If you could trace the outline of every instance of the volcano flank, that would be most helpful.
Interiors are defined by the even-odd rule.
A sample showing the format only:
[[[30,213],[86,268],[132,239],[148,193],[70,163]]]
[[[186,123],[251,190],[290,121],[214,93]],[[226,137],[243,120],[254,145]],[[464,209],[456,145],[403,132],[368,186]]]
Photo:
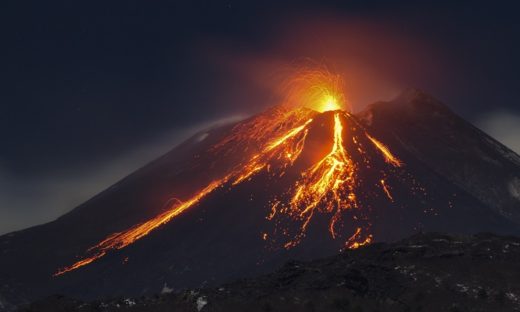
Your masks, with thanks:
[[[417,90],[408,90],[393,101],[376,103],[356,115],[339,109],[320,112],[309,108],[276,106],[239,123],[210,129],[197,134],[169,152],[53,222],[0,237],[0,275],[4,284],[0,290],[0,300],[16,306],[57,292],[87,299],[103,296],[153,294],[165,289],[181,289],[219,284],[233,279],[268,272],[290,259],[306,260],[334,254],[345,249],[353,249],[378,241],[393,241],[421,231],[435,231],[468,234],[484,231],[520,235],[520,201],[511,190],[520,184],[520,157],[458,116],[435,99]],[[329,101],[327,107],[338,108]]]

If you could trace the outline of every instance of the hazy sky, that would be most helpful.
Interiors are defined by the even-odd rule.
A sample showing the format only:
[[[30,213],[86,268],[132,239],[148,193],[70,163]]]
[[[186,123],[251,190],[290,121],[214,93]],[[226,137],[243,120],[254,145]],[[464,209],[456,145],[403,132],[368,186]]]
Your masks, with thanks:
[[[215,121],[251,114],[275,103],[277,98],[276,84],[288,64],[308,57],[327,64],[346,78],[348,98],[357,110],[371,101],[388,99],[407,87],[418,87],[440,99],[460,114],[520,153],[520,59],[520,26],[514,1],[221,1],[208,1],[6,1],[0,4],[0,15],[2,48],[0,62],[0,234],[54,219],[172,147],[190,133]]]

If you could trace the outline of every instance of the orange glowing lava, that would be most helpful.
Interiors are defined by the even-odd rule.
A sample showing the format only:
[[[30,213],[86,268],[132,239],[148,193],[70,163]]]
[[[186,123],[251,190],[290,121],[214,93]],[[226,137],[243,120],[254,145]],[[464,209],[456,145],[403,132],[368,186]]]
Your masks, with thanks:
[[[131,244],[141,238],[147,235],[153,230],[161,225],[166,223],[186,210],[198,202],[204,197],[223,184],[227,181],[229,177],[224,177],[223,179],[212,182],[201,191],[191,198],[184,202],[174,205],[168,210],[154,218],[146,222],[133,227],[126,231],[122,232],[114,233],[98,244],[92,247],[87,251],[92,254],[92,255],[75,263],[71,266],[60,269],[53,275],[57,276],[86,265],[104,256],[109,250],[116,249],[121,249]]]
[[[340,117],[340,113],[334,113],[333,145],[329,153],[314,165],[303,173],[301,179],[295,183],[293,194],[288,204],[275,209],[279,209],[303,220],[303,224],[300,233],[292,240],[285,244],[285,247],[292,247],[298,244],[303,236],[309,223],[318,208],[322,212],[334,213],[329,224],[329,231],[333,238],[336,236],[335,223],[340,219],[342,210],[350,209],[356,207],[356,197],[353,191],[355,184],[355,166],[345,150],[343,140],[343,127]]]
[[[393,198],[384,179],[381,179],[380,182],[384,191],[386,195],[389,199],[389,200],[393,202],[394,199]]]
[[[354,151],[347,151],[345,139],[345,122],[356,119],[351,115],[340,111],[345,104],[341,78],[326,71],[304,71],[289,83],[288,102],[299,102],[297,107],[273,110],[270,114],[263,114],[238,124],[231,130],[231,134],[207,151],[223,157],[233,152],[243,156],[243,146],[255,146],[245,159],[230,169],[219,178],[203,186],[184,201],[174,203],[164,212],[146,221],[121,232],[113,233],[97,244],[88,249],[85,256],[80,260],[69,266],[60,269],[53,275],[58,276],[89,264],[103,257],[111,251],[125,248],[199,203],[208,195],[225,186],[230,188],[250,180],[256,175],[265,172],[277,178],[285,174],[287,169],[296,167],[295,163],[303,153],[309,132],[315,122],[316,111],[332,111],[331,145],[322,158],[307,167],[291,181],[291,187],[287,190],[281,190],[284,195],[275,194],[267,220],[271,221],[277,218],[287,216],[299,224],[297,233],[284,244],[285,249],[295,247],[304,237],[310,222],[315,214],[321,213],[329,215],[328,230],[333,239],[338,238],[339,224],[343,219],[345,212],[359,208],[357,172],[370,168],[366,159],[356,162],[352,156],[352,152],[367,156],[364,147],[355,136],[347,137],[355,146]],[[367,227],[355,227],[355,233],[349,236],[345,243],[345,248],[356,248],[370,243],[373,238]],[[365,132],[366,136],[384,157],[386,162],[395,167],[400,167],[403,163],[390,152],[389,148]],[[390,202],[394,200],[385,181],[381,178],[380,183]],[[266,240],[272,236],[264,232],[260,238]],[[348,129],[363,127],[357,124]],[[315,109],[313,111],[302,107]]]
[[[394,167],[398,167],[402,166],[402,162],[390,152],[389,148],[385,145],[374,138],[367,134],[366,135],[367,137],[382,154],[384,157],[386,162],[394,166]]]
[[[153,230],[166,223],[186,210],[199,202],[204,197],[223,185],[230,181],[232,185],[236,185],[246,180],[263,169],[266,168],[270,161],[277,159],[285,163],[284,166],[291,164],[301,153],[307,132],[306,128],[313,120],[309,119],[301,125],[288,131],[279,137],[272,140],[263,148],[262,152],[253,156],[246,164],[238,166],[236,169],[222,178],[212,182],[200,191],[186,201],[172,205],[167,211],[148,221],[133,227],[125,231],[112,234],[96,245],[88,249],[89,256],[83,259],[78,261],[72,265],[58,270],[53,276],[60,275],[91,263],[96,260],[104,256],[109,250],[121,249],[129,245],[147,235]]]
[[[361,239],[362,229],[358,227],[353,235],[348,239],[346,243],[346,247],[349,249],[356,249],[360,247],[368,244],[371,243],[373,238],[371,234],[368,235],[365,239]]]

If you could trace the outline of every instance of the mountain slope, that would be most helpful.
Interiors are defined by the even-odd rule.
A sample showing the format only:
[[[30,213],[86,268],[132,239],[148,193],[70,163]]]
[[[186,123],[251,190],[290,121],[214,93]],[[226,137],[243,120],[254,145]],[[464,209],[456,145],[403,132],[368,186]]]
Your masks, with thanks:
[[[374,104],[359,114],[367,124],[373,124],[375,132],[384,136],[386,134],[419,159],[437,172],[504,216],[516,222],[520,221],[519,209],[520,199],[520,158],[517,154],[458,116],[437,100],[417,90],[412,89],[405,92],[393,101],[388,103],[382,102]],[[385,129],[381,134],[377,129]]]
[[[353,115],[340,111],[320,113],[311,110],[276,107],[242,122],[197,134],[156,161],[139,170],[54,222],[0,237],[0,276],[3,284],[0,293],[6,303],[19,304],[55,293],[67,294],[87,299],[105,295],[139,295],[159,292],[165,286],[176,289],[213,285],[236,278],[270,272],[288,259],[309,259],[329,255],[373,241],[394,241],[419,231],[438,231],[456,233],[473,233],[483,231],[520,235],[519,202],[515,195],[520,169],[516,155],[453,113],[445,106],[423,93],[410,90],[392,102],[374,104],[361,114]]]

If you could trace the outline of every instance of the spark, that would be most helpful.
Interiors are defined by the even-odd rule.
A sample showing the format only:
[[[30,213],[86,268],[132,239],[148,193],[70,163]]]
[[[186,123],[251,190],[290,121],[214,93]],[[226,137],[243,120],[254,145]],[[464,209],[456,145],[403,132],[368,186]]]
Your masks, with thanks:
[[[384,179],[381,179],[380,182],[384,191],[386,195],[390,200],[390,201],[394,202],[392,201],[394,200],[386,184]]]

